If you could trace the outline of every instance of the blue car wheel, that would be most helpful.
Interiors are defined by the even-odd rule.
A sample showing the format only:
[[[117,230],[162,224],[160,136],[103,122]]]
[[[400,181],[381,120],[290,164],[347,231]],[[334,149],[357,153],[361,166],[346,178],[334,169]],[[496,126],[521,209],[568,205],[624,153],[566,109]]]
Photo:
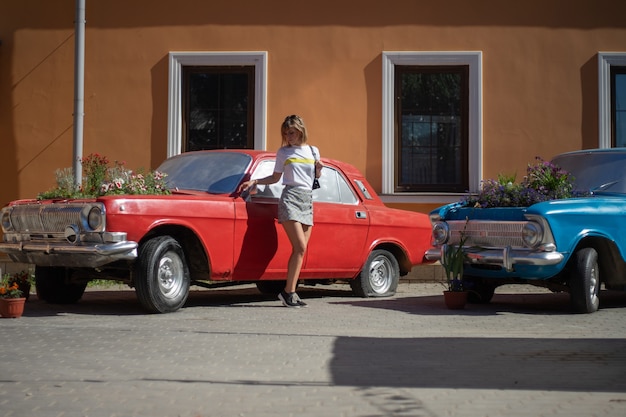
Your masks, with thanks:
[[[599,301],[600,277],[598,265],[598,256],[597,251],[593,248],[584,248],[577,251],[574,255],[572,268],[568,284],[570,292],[570,301],[575,311],[581,313],[592,313],[598,310],[599,306]]]

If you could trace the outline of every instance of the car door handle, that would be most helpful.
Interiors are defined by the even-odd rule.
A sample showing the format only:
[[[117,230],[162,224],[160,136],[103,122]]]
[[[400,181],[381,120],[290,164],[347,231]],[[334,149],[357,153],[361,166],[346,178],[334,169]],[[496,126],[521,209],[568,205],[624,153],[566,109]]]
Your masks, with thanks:
[[[356,211],[355,213],[355,217],[358,219],[366,219],[367,217],[367,213],[363,211]]]

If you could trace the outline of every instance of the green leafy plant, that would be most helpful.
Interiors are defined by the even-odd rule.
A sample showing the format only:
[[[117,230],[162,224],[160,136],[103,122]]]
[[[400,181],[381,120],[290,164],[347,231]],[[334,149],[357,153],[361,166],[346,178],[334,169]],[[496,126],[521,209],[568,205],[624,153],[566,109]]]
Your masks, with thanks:
[[[445,248],[441,262],[446,275],[446,286],[448,291],[465,291],[463,279],[464,265],[465,258],[464,247],[468,237],[467,236],[466,230],[469,219],[466,217],[466,223],[460,235],[460,239],[457,245],[450,245]]]
[[[96,154],[91,154],[81,160],[82,165],[85,176],[83,183],[83,191],[88,195],[95,196],[100,195],[101,185],[106,181],[107,177],[109,160],[104,156],[94,153]]]
[[[16,283],[19,285],[33,285],[33,278],[27,269],[22,271],[14,273],[10,275],[5,273],[6,280],[10,283]]]
[[[166,174],[158,171],[149,171],[145,172],[142,170],[135,172],[124,167],[125,163],[116,161],[110,166],[109,159],[94,152],[81,160],[83,168],[83,180],[81,186],[76,184],[72,167],[56,170],[56,178],[57,186],[53,189],[39,194],[37,199],[70,198],[92,198],[105,195],[140,194],[154,194],[158,195],[171,194],[165,183]]]

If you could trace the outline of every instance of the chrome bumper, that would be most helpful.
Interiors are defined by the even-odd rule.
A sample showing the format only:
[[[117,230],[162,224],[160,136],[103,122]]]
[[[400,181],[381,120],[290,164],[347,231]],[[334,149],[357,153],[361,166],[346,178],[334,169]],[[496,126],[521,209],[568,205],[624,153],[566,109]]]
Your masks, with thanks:
[[[61,242],[47,242],[24,241],[20,242],[0,242],[0,252],[7,253],[14,262],[29,263],[42,266],[89,267],[98,267],[119,260],[134,260],[137,256],[137,243],[132,241],[124,241],[112,243],[85,243],[74,245]]]
[[[564,255],[558,252],[534,252],[527,250],[520,250],[507,247],[495,249],[471,249],[464,252],[469,264],[499,265],[509,272],[513,271],[514,265],[518,264],[522,265],[545,266],[555,265],[563,261]],[[426,251],[425,258],[431,261],[440,261],[444,258],[444,254],[449,245],[442,245],[442,248],[433,248]]]

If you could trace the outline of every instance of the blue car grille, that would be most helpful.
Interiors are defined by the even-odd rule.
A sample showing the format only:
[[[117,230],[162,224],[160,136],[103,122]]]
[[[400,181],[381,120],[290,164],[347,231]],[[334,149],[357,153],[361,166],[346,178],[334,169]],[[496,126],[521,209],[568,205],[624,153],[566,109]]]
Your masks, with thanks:
[[[522,239],[522,232],[524,225],[528,222],[522,221],[502,221],[472,220],[466,223],[464,219],[463,221],[447,221],[451,235],[448,244],[456,244],[460,241],[461,233],[464,233],[467,238],[465,246],[475,246],[487,248],[501,248],[509,246],[513,248],[521,248],[525,247]]]

